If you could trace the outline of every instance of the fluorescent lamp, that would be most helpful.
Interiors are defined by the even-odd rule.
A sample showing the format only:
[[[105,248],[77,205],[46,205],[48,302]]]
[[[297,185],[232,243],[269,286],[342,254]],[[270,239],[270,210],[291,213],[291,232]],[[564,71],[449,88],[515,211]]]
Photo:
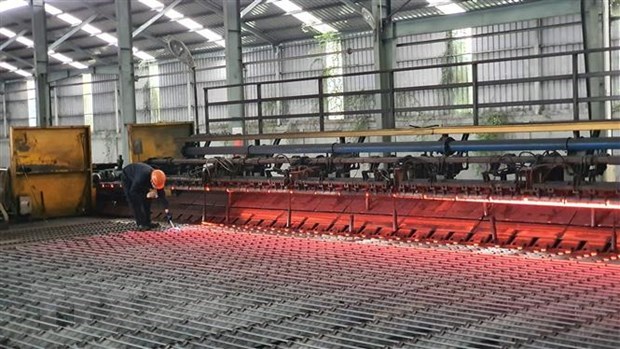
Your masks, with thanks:
[[[322,22],[319,18],[304,10],[299,6],[289,0],[281,0],[273,3],[284,11],[290,14],[305,24],[313,28],[321,33],[337,32],[337,30],[331,26]]]
[[[28,47],[33,47],[34,45],[33,41],[25,37],[21,36],[19,36],[14,40]],[[16,33],[6,28],[0,28],[0,34],[9,38],[13,38],[17,35]]]
[[[3,0],[5,1],[0,1],[0,13],[5,12],[10,10],[28,5],[26,1],[20,0]]]
[[[68,64],[78,69],[83,70],[88,68],[89,67],[79,62],[70,62]]]
[[[307,12],[301,12],[293,15],[295,17],[299,20],[309,25],[311,25],[320,24],[321,22],[318,18],[311,14]]]
[[[442,12],[447,15],[451,14],[462,13],[466,12],[466,10],[457,4],[451,3],[452,4],[440,5],[435,7]]]
[[[286,12],[289,13],[289,12],[302,11],[302,8],[288,0],[281,0],[274,3],[274,4]]]
[[[17,70],[18,68],[8,63],[4,62],[0,62],[0,67],[1,67],[7,70],[12,71]]]
[[[34,42],[26,37],[21,36],[17,38],[16,41],[28,47],[34,47]]]
[[[193,31],[196,30],[204,28],[201,25],[193,20],[188,18],[184,18],[179,20],[176,22],[182,25],[188,29]]]
[[[208,29],[205,28],[197,31],[195,32],[211,41],[223,40],[222,39],[224,38],[222,36]]]
[[[448,15],[451,14],[462,13],[467,11],[459,5],[455,3],[453,3],[449,0],[427,0],[428,6],[432,6],[436,8],[444,14]]]
[[[59,9],[47,3],[45,3],[45,11],[51,15],[56,16],[62,13],[63,12]]]
[[[163,9],[164,5],[164,4],[156,0],[139,0],[139,2],[150,8],[155,10],[159,10]]]
[[[101,33],[103,32],[99,29],[89,24],[85,24],[81,29],[86,32],[92,35],[96,35]]]
[[[225,47],[225,40],[223,39],[219,39],[221,40],[211,41],[214,43],[222,47]]]
[[[172,20],[176,20],[180,19],[184,17],[184,15],[177,11],[173,9],[169,9],[164,15],[168,18]]]
[[[32,74],[26,71],[19,69],[12,72],[22,76],[27,77],[31,77],[32,75]]]
[[[6,28],[0,28],[0,34],[1,34],[9,38],[10,38],[16,35],[16,33]]]
[[[73,26],[75,26],[81,24],[82,22],[81,20],[67,13],[63,13],[59,15],[58,14],[57,18]]]
[[[155,58],[147,53],[146,52],[135,49],[134,50],[133,54],[137,57],[143,60],[154,60]]]
[[[111,45],[117,45],[117,38],[107,33],[100,33],[102,34],[97,34],[96,37],[106,42]]]
[[[72,62],[74,61],[70,58],[62,54],[58,53],[47,53],[52,57],[57,60],[65,64]]]
[[[324,33],[337,32],[337,30],[331,26],[326,24],[320,24],[316,25],[311,26],[318,31],[324,34]]]

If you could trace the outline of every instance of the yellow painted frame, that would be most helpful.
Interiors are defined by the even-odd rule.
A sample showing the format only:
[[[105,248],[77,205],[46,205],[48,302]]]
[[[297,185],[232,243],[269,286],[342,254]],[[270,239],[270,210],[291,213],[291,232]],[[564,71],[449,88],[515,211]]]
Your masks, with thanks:
[[[92,163],[90,130],[88,126],[63,127],[36,128],[30,127],[12,127],[10,131],[10,142],[11,162],[10,171],[12,194],[12,198],[19,207],[19,196],[29,196],[32,209],[31,218],[45,218],[82,215],[88,213],[91,207]]]
[[[166,157],[181,158],[183,145],[175,141],[178,138],[185,138],[192,135],[194,126],[192,122],[179,122],[175,123],[137,124],[128,124],[130,157],[129,162],[143,162],[151,158],[160,157]]]

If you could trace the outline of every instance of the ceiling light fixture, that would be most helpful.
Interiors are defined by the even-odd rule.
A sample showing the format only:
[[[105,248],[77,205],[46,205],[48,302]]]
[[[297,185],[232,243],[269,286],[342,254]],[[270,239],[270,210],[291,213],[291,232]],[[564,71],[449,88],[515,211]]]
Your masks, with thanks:
[[[104,32],[98,28],[90,24],[87,24],[79,28],[83,31],[94,36],[110,45],[117,46],[118,44],[118,39],[113,35]],[[73,26],[80,24],[82,20],[59,9],[46,3],[45,5],[45,9],[47,13]],[[138,50],[134,46],[133,54],[137,57],[143,60],[154,60],[154,57],[143,51]],[[70,64],[75,67],[80,66],[86,66],[80,63],[72,64],[68,61],[67,64]],[[139,0],[154,3],[159,3],[155,0]],[[78,69],[84,69],[83,67]]]
[[[16,67],[11,64],[4,62],[0,62],[0,67],[1,67],[9,71],[10,72],[26,77],[30,77],[33,75],[32,74],[28,72],[23,70]]]
[[[225,47],[225,40],[221,35],[209,29],[204,27],[193,19],[186,17],[181,13],[173,9],[169,9],[164,15],[171,20],[176,22],[186,28],[190,31],[200,35],[212,42],[222,47]],[[160,12],[164,10],[164,4],[156,0],[139,0],[139,2],[155,11]]]
[[[72,59],[62,54],[56,52],[51,49],[48,53],[49,56],[65,64],[70,64],[74,62]],[[34,42],[31,40],[23,36],[20,36],[15,39],[15,41],[20,43],[25,46],[30,48],[34,47]],[[9,29],[2,27],[0,30],[0,34],[9,38],[15,37],[17,34]],[[76,62],[76,65],[87,67],[83,64]],[[30,76],[29,72],[27,76]],[[18,69],[15,67],[16,71]]]
[[[306,11],[304,11],[301,7],[289,0],[280,0],[273,3],[287,13],[293,16],[308,26],[323,34],[333,32],[338,32],[335,28],[328,24],[323,23],[319,18]]]
[[[26,1],[20,0],[3,0],[5,1],[0,1],[0,13],[2,13],[10,10],[28,5]]]
[[[457,4],[450,1],[442,0],[427,0],[429,6],[432,6],[436,8],[444,14],[447,15],[461,13],[467,12],[464,8]]]

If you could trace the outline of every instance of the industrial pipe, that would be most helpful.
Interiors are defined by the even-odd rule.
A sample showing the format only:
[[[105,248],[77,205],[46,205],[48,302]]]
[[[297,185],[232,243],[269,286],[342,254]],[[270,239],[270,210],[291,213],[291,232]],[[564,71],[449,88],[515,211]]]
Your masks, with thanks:
[[[607,138],[554,138],[519,140],[453,141],[447,139],[443,141],[407,142],[345,143],[322,144],[284,145],[253,145],[242,147],[190,147],[185,149],[184,153],[188,156],[221,155],[262,155],[285,154],[320,154],[324,153],[343,154],[370,153],[425,152],[447,153],[458,152],[491,151],[499,152],[510,151],[550,151],[559,150],[576,152],[581,151],[620,149],[620,137],[609,137]]]
[[[454,157],[412,157],[406,159],[420,163],[468,163],[473,164],[502,163],[506,164],[523,163],[566,164],[599,164],[620,165],[620,156],[595,156],[591,155],[579,156],[549,156],[541,157],[529,156],[482,156],[462,157],[458,156]],[[225,160],[237,165],[255,166],[259,165],[282,164],[319,165],[331,164],[336,165],[345,164],[372,163],[376,164],[385,163],[398,163],[405,159],[396,157],[341,157],[297,158],[272,157],[259,157],[255,158],[229,158]],[[151,159],[147,162],[152,165],[162,166],[171,165],[194,165],[198,166],[208,164],[215,164],[223,160],[217,158],[199,159],[181,159],[164,158],[160,159]]]

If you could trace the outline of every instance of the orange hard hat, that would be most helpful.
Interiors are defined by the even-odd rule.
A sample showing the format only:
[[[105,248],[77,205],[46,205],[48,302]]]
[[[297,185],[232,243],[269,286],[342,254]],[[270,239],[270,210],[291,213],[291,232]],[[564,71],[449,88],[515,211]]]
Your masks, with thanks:
[[[166,180],[166,176],[164,172],[160,170],[153,170],[151,174],[151,183],[154,188],[158,190],[160,190],[164,188]]]

